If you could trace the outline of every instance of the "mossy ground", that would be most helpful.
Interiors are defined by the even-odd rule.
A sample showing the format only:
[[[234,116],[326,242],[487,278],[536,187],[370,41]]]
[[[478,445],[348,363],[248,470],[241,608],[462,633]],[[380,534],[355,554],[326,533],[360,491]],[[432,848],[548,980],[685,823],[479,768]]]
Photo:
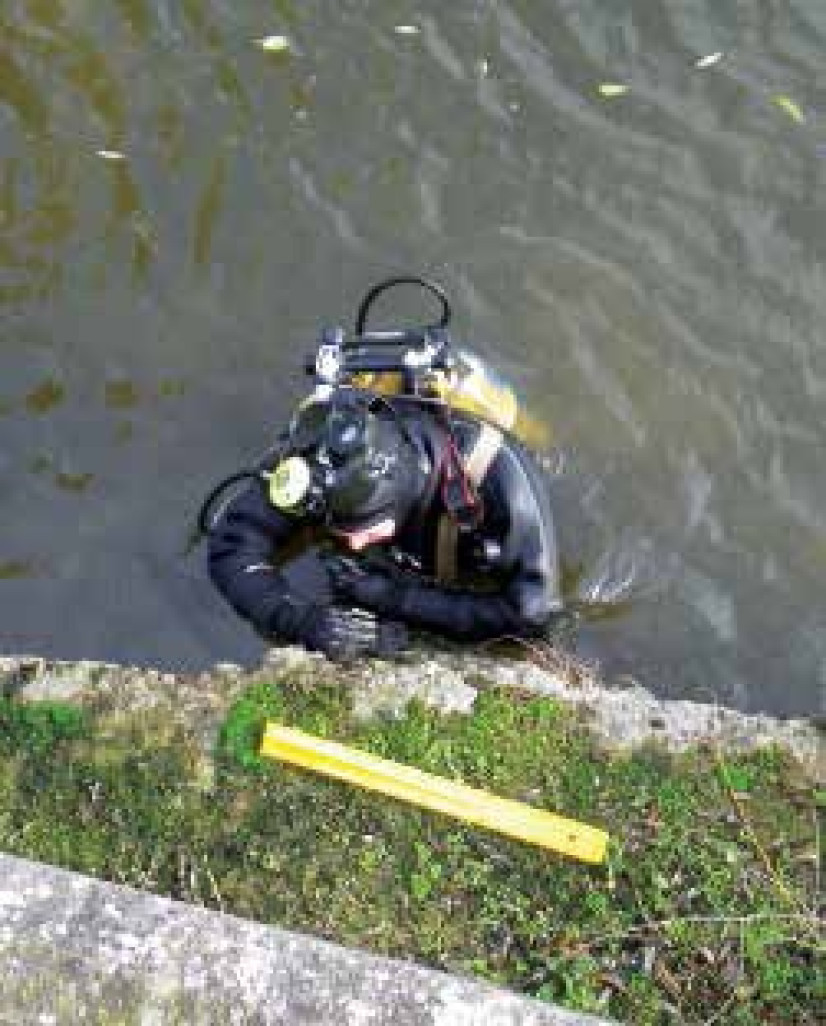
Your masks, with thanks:
[[[823,938],[818,900],[818,812],[824,798],[777,749],[727,760],[710,747],[672,758],[654,747],[623,758],[600,752],[575,714],[552,701],[483,689],[471,716],[441,716],[413,703],[403,718],[358,723],[351,715],[346,690],[295,672],[256,683],[231,709],[209,771],[193,738],[163,715],[138,714],[105,720],[92,711],[0,701],[0,849],[255,919],[454,971],[469,972],[531,995],[631,1022],[814,1023],[825,999]],[[589,867],[394,801],[259,758],[256,745],[267,717],[609,829],[612,839],[607,865]]]

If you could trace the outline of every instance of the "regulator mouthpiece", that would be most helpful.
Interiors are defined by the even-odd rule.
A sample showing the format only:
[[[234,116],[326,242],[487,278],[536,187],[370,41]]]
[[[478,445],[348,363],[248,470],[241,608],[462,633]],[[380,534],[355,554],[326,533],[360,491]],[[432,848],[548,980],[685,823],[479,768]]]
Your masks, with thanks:
[[[306,498],[310,490],[312,476],[308,462],[300,456],[290,456],[279,463],[272,473],[264,475],[268,481],[268,492],[271,503],[277,508],[286,512],[294,512]]]

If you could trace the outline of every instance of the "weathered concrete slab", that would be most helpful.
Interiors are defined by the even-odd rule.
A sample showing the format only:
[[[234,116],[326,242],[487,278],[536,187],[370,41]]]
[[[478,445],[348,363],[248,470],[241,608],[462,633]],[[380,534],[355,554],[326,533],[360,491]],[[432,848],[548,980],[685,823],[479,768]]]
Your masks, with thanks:
[[[0,1023],[70,1026],[204,1024],[274,1026],[517,1026],[597,1026],[602,1020],[561,1010],[465,979],[346,949],[339,946],[0,854]]]

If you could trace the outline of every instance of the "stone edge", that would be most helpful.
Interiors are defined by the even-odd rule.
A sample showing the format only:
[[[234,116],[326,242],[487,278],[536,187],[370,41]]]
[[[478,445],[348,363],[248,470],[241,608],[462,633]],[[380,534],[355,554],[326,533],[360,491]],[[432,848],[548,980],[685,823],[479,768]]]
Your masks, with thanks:
[[[68,1025],[90,1024],[255,1023],[264,1026],[491,1026],[597,1026],[608,1021],[560,1009],[473,980],[350,949],[335,944],[9,856],[0,854],[0,1021]]]

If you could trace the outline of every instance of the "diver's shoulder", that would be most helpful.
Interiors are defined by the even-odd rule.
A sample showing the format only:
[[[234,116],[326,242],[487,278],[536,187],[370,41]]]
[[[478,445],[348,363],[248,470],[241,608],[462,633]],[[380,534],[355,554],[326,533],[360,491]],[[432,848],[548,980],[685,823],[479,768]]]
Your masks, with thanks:
[[[509,432],[481,418],[466,414],[453,414],[451,418],[451,427],[459,449],[463,456],[468,456],[484,435],[486,445],[495,447],[496,453],[511,454],[518,458],[532,459],[530,452],[521,441]]]

